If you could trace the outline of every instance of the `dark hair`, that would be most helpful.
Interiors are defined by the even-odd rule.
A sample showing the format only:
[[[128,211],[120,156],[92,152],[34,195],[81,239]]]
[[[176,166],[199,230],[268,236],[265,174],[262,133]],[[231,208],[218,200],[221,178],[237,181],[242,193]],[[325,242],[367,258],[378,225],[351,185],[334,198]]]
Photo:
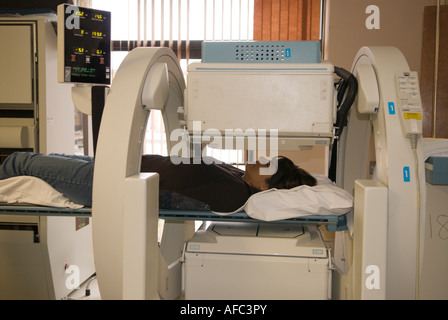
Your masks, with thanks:
[[[315,178],[310,174],[306,171],[295,164],[289,159],[280,155],[277,159],[278,168],[275,174],[267,180],[269,188],[286,189],[290,189],[302,185],[315,186],[317,182]]]

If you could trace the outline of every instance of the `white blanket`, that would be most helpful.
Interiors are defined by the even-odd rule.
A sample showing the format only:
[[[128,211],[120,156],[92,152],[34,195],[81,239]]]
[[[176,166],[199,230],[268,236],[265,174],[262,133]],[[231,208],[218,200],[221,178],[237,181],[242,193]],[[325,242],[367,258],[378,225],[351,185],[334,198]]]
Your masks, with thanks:
[[[59,207],[64,207],[74,209],[82,208],[83,206],[75,203],[66,198],[65,196],[44,181],[38,178],[30,176],[19,176],[6,179],[0,181],[0,202],[13,204],[14,203],[32,204],[44,206]]]

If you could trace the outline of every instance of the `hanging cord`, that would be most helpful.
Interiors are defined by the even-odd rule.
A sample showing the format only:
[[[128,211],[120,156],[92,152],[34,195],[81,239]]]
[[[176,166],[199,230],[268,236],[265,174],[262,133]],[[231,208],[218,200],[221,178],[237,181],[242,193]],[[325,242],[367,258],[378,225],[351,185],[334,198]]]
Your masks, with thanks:
[[[338,103],[337,110],[337,117],[335,126],[336,128],[336,136],[339,138],[344,128],[347,124],[347,119],[349,111],[356,97],[358,90],[358,84],[357,80],[353,74],[342,68],[336,67],[334,69],[336,74],[342,79],[338,86],[337,91],[338,91],[337,98]]]
[[[336,139],[333,144],[333,147],[331,151],[331,162],[329,172],[329,177],[332,181],[336,182],[336,176],[337,148],[338,138],[341,136],[343,129],[347,124],[347,119],[349,111],[356,97],[358,90],[358,83],[356,78],[351,73],[344,69],[335,66],[334,70],[337,75],[341,78],[337,85],[337,117],[335,125],[334,123],[335,131],[335,135]]]
[[[416,234],[417,238],[416,245],[416,262],[415,285],[415,297],[417,301],[419,298],[420,282],[420,256],[421,234],[421,202],[420,183],[419,174],[418,170],[419,166],[417,150],[418,135],[412,134],[410,140],[411,148],[413,152],[415,165],[416,187],[416,191],[417,221]]]
[[[86,296],[90,296],[91,292],[90,287],[91,282],[96,279],[96,272],[93,277],[90,279],[89,280],[86,286],[85,293]]]

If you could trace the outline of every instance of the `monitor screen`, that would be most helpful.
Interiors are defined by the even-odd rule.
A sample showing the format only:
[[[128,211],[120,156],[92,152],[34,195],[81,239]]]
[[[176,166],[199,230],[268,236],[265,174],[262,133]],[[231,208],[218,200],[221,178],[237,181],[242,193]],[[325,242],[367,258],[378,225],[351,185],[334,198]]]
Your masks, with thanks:
[[[110,79],[111,71],[110,67],[111,55],[111,13],[106,11],[63,4],[58,7],[58,81],[71,83],[110,84]]]

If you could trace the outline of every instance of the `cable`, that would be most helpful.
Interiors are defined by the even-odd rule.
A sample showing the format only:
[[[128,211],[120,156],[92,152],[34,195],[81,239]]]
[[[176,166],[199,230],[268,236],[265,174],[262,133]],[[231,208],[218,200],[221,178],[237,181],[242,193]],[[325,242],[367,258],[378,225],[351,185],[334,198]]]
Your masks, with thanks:
[[[96,275],[94,275],[88,282],[86,286],[85,293],[86,296],[90,296],[91,292],[90,291],[90,285],[92,281],[96,279]]]
[[[419,298],[419,290],[420,268],[420,251],[421,235],[420,231],[421,223],[421,198],[420,187],[419,170],[418,172],[419,164],[417,152],[417,144],[419,135],[414,134],[410,136],[410,140],[411,148],[413,152],[415,165],[416,184],[417,216],[417,221],[416,234],[417,238],[416,249],[416,263],[415,286],[415,297],[417,301]]]
[[[336,67],[335,66],[334,70],[337,75],[342,79],[338,89],[338,93],[337,97],[338,101],[337,118],[336,122],[337,132],[337,136],[341,135],[343,128],[347,123],[347,117],[350,109],[356,97],[358,90],[358,83],[356,78],[353,74],[342,68]]]
[[[342,68],[334,67],[334,71],[341,79],[337,85],[337,117],[335,125],[334,123],[335,131],[335,138],[331,152],[329,173],[328,174],[330,179],[335,182],[336,181],[337,161],[338,140],[341,136],[343,129],[347,124],[347,119],[349,111],[357,95],[358,89],[358,83],[356,78],[353,74]]]

